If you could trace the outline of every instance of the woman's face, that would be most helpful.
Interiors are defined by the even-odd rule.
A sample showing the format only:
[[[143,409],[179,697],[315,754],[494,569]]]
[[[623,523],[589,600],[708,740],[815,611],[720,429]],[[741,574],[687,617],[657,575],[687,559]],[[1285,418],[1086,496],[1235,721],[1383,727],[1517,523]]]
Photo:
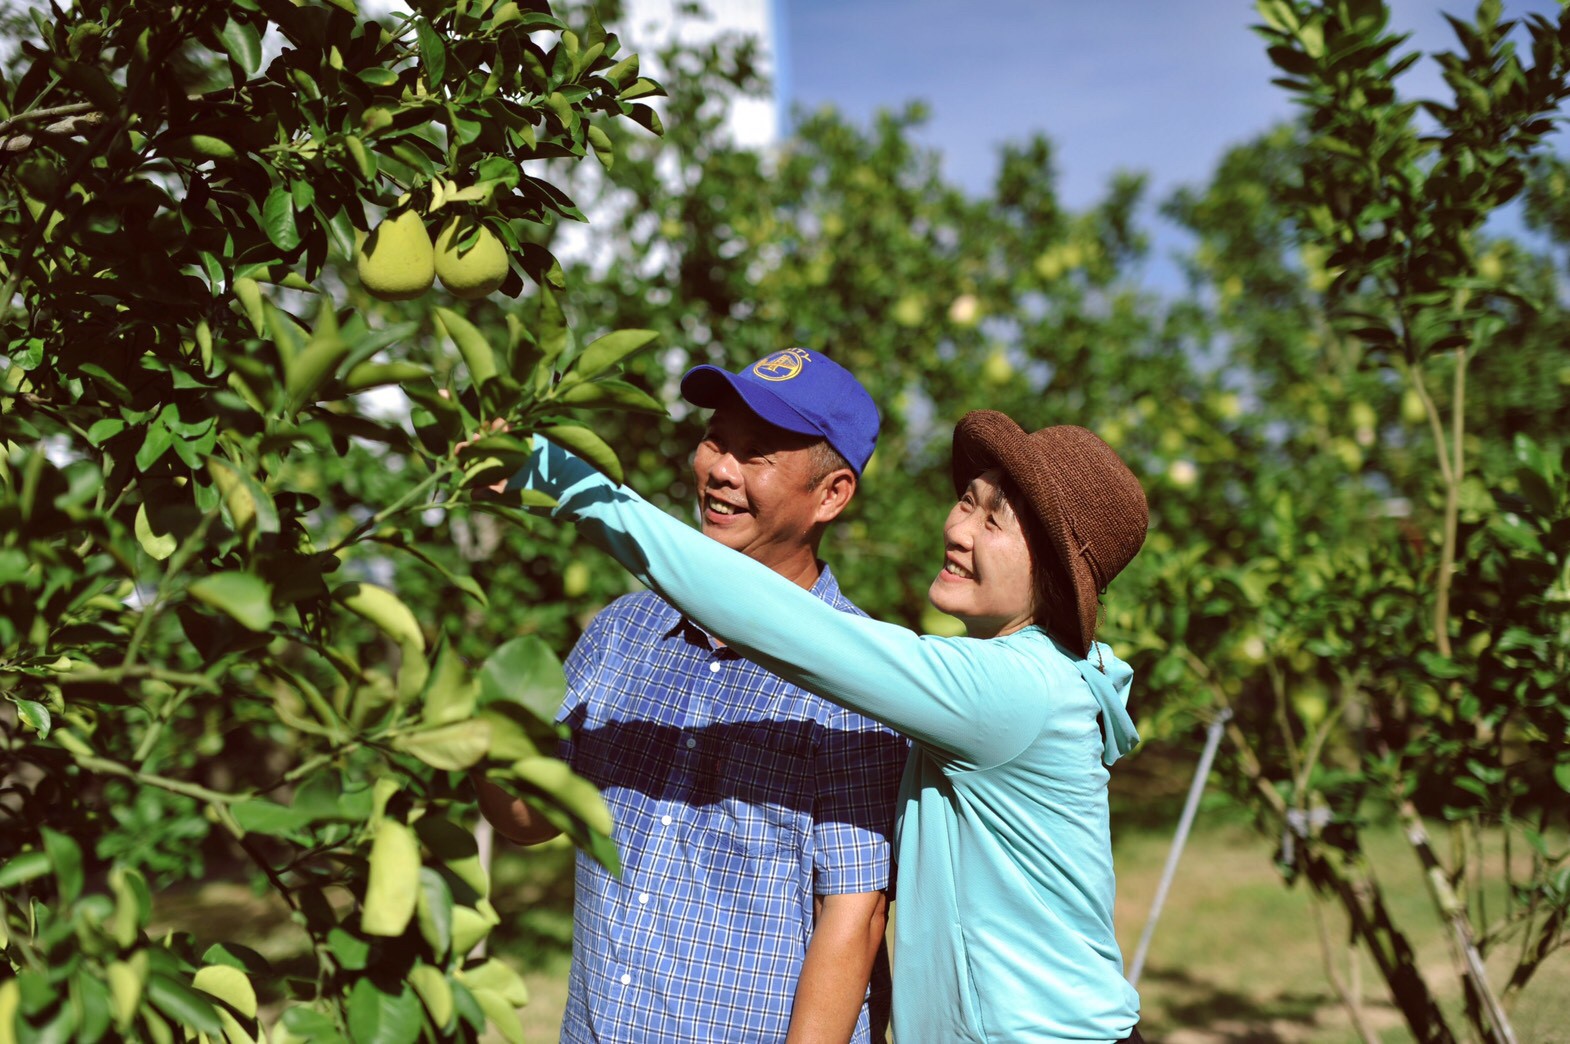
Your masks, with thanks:
[[[975,477],[949,514],[944,528],[945,562],[929,588],[929,599],[936,608],[963,621],[971,638],[992,638],[1012,633],[1030,624],[1035,612],[1030,554],[1017,516],[1001,494],[998,471],[992,470]]]

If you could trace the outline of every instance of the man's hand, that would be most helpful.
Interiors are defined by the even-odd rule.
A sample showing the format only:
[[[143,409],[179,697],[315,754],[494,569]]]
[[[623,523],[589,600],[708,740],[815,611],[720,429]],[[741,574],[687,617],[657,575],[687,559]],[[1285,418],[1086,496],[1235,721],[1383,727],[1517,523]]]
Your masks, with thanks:
[[[482,813],[500,835],[520,845],[537,845],[555,837],[561,832],[531,807],[476,772],[470,772],[470,778],[477,792],[479,806]]]
[[[485,429],[455,444],[452,451],[454,458],[458,457],[465,448],[491,434],[505,433],[511,430],[509,422],[502,418],[494,418],[486,425]],[[505,493],[508,479],[504,479],[485,487],[491,492],[498,495]],[[448,397],[447,389],[439,389],[438,394],[443,397]]]

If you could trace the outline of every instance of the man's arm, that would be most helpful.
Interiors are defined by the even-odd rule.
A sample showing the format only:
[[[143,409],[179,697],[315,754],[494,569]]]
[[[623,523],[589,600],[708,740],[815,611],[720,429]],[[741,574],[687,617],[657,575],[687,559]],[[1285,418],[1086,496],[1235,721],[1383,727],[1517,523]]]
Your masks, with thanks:
[[[884,891],[816,896],[815,923],[796,989],[787,1044],[846,1044],[854,1031],[877,955],[882,946],[887,916],[887,897]]]
[[[561,832],[535,810],[497,785],[473,773],[471,780],[475,787],[481,812],[500,835],[520,845],[540,844],[557,836]]]

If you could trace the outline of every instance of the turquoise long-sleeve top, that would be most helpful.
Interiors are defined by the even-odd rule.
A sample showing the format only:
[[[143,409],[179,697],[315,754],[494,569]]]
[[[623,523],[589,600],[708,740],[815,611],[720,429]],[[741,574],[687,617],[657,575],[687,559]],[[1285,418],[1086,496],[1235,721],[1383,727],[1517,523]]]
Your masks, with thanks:
[[[915,740],[895,809],[899,900],[894,922],[893,1029],[899,1043],[1117,1041],[1138,1021],[1138,994],[1125,979],[1113,927],[1114,882],[1107,800],[1108,766],[1138,741],[1125,705],[1133,671],[1102,644],[1079,660],[1034,625],[993,640],[923,636],[898,626],[838,612],[767,568],[688,527],[542,438],[530,463],[514,482],[556,496],[555,516],[577,522],[580,531],[665,599],[743,655],[813,692],[888,724]]]

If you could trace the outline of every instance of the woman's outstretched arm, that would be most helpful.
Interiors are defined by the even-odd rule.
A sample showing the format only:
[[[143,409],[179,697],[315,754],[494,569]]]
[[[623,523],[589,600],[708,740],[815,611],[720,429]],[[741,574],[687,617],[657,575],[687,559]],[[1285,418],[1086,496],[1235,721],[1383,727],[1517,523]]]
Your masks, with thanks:
[[[885,723],[916,740],[982,766],[1009,760],[1037,733],[1046,709],[1039,701],[1021,701],[1008,683],[1009,650],[976,640],[921,636],[905,628],[839,612],[757,562],[712,540],[647,503],[632,490],[616,484],[567,451],[537,436],[532,460],[511,484],[548,493],[559,501],[551,515],[577,523],[580,531],[657,593],[735,649],[779,675],[840,704]]]

